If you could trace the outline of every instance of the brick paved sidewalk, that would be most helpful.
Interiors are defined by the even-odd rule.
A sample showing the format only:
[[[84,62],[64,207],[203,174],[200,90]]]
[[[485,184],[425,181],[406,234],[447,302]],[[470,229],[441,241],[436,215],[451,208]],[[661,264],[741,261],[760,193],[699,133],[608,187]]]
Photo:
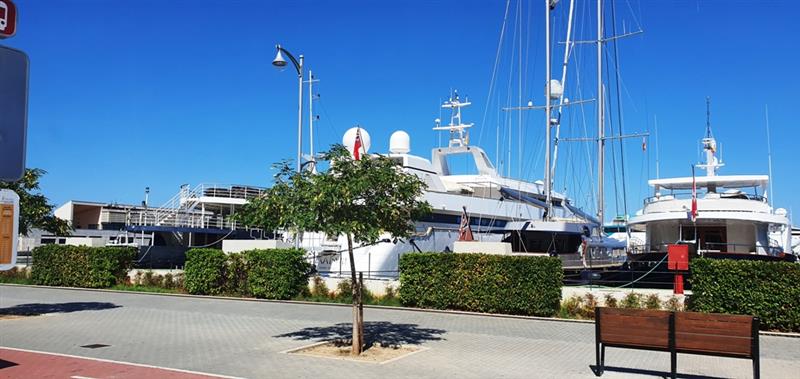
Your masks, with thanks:
[[[51,352],[248,378],[432,378],[445,377],[472,378],[595,378],[589,366],[594,360],[594,325],[590,324],[366,308],[367,334],[384,341],[425,346],[427,350],[384,365],[291,355],[282,352],[324,339],[348,335],[351,313],[347,307],[160,296],[131,293],[117,293],[9,286],[0,286],[0,311],[20,311],[46,313],[40,316],[0,320],[0,346]],[[667,375],[670,367],[668,353],[609,349],[605,360],[611,368],[602,378],[642,378]],[[800,371],[800,338],[762,336],[762,378],[797,378]],[[683,377],[750,378],[750,361],[679,354],[678,371]],[[94,349],[81,348],[89,344],[109,345]]]

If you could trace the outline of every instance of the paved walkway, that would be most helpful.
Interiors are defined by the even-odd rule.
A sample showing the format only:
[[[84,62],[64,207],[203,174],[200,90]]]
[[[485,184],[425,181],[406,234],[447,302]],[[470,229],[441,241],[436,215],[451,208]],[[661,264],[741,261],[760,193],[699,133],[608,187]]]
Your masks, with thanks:
[[[0,313],[30,314],[39,312],[42,316],[0,319],[0,346],[89,357],[223,375],[253,378],[399,378],[404,377],[435,378],[594,378],[589,366],[594,360],[594,325],[590,324],[378,309],[365,309],[368,334],[386,342],[417,344],[430,349],[384,365],[291,355],[281,352],[323,339],[348,335],[351,313],[348,307],[172,297],[130,293],[115,293],[6,286],[0,286]],[[604,378],[642,378],[667,375],[669,368],[668,353],[609,349],[606,358],[607,365],[621,368],[607,370]],[[761,336],[762,378],[797,378],[800,371],[800,338]],[[679,355],[678,368],[683,377],[748,378],[752,375],[749,360],[686,355]],[[92,344],[109,345],[92,349],[83,347]],[[7,350],[0,350],[0,359],[6,360]]]

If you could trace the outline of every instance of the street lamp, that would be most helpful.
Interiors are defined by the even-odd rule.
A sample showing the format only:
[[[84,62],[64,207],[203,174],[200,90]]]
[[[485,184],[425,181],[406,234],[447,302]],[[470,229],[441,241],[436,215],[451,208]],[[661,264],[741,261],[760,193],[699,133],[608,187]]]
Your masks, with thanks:
[[[288,62],[284,58],[284,54],[289,57],[297,72],[299,80],[298,109],[298,131],[296,169],[298,173],[301,171],[302,147],[302,119],[303,97],[303,55],[299,55],[299,61],[288,51],[279,45],[276,45],[277,53],[275,58],[272,63],[276,67],[281,69],[287,66]]]

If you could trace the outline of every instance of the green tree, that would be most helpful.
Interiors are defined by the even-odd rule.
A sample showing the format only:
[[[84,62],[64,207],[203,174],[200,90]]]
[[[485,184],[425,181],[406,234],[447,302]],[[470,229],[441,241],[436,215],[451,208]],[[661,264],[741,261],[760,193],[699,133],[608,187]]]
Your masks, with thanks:
[[[354,242],[363,245],[377,243],[384,232],[398,238],[408,237],[415,231],[413,221],[418,220],[430,212],[430,205],[420,197],[426,185],[417,176],[404,172],[396,162],[386,157],[375,155],[365,156],[359,160],[354,160],[348,150],[340,145],[334,145],[331,150],[323,154],[323,160],[329,163],[328,170],[317,174],[306,171],[299,173],[293,172],[287,160],[276,165],[279,171],[275,178],[275,184],[260,197],[246,205],[239,216],[244,223],[270,230],[280,229],[290,232],[320,232],[330,236],[346,236],[350,265],[353,301],[353,325],[352,354],[357,355],[361,353],[364,344],[363,327],[363,307],[359,283],[355,267],[353,252]]]
[[[38,228],[57,235],[69,235],[72,229],[69,223],[56,217],[53,215],[54,205],[48,203],[48,199],[44,195],[40,193],[39,180],[42,176],[46,174],[45,170],[36,168],[30,169],[30,168],[25,171],[24,177],[20,180],[15,182],[0,182],[0,189],[8,189],[16,192],[20,199],[19,233],[25,236],[32,228]]]

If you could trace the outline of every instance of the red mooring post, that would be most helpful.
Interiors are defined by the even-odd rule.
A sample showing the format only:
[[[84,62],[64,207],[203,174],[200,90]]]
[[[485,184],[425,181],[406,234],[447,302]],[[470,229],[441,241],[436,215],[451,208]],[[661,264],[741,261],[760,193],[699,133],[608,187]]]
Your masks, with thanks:
[[[674,294],[681,295],[684,293],[684,287],[683,272],[689,270],[688,245],[682,244],[670,244],[668,247],[668,269],[675,271],[674,278]]]

